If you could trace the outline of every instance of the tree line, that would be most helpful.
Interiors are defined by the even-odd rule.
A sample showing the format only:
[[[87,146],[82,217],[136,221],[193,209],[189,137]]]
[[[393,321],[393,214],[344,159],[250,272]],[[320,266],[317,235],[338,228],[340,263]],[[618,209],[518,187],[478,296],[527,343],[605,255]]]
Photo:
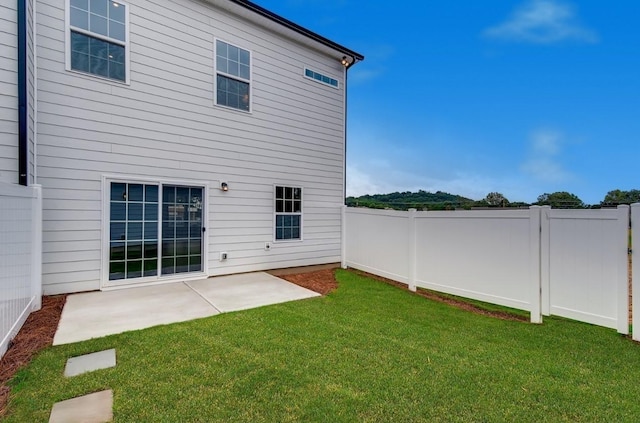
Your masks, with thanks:
[[[575,194],[564,191],[542,194],[537,197],[537,201],[533,203],[517,202],[511,202],[502,194],[498,192],[489,192],[485,198],[478,200],[474,200],[461,196],[439,191],[432,193],[421,190],[417,192],[397,192],[386,194],[365,195],[357,197],[347,197],[346,204],[351,207],[362,207],[382,209],[406,210],[410,208],[421,210],[443,210],[489,208],[524,208],[532,205],[549,206],[554,208],[575,209],[614,207],[618,205],[640,202],[640,190],[635,189],[627,191],[617,189],[608,192],[599,204],[586,204]]]

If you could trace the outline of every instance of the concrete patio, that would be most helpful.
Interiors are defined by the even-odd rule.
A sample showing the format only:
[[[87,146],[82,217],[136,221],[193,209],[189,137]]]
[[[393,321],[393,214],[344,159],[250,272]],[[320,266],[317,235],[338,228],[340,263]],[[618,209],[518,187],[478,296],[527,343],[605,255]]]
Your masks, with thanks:
[[[211,316],[221,313],[254,308],[268,305],[320,296],[319,294],[264,272],[251,273],[217,277],[187,282],[178,282],[152,286],[68,295],[53,343],[54,345],[67,344],[124,332]]]

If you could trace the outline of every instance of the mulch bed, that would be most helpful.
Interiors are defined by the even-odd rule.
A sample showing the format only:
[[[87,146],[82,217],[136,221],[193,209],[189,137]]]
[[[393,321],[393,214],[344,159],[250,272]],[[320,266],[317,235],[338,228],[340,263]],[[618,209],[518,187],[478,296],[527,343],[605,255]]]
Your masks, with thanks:
[[[441,302],[466,311],[481,315],[497,318],[502,320],[515,321],[522,321],[527,322],[530,320],[526,317],[504,311],[488,310],[470,303],[443,295],[436,292],[418,288],[414,294],[436,301]],[[350,269],[355,273],[372,279],[377,280],[410,292],[407,285],[382,277],[354,269]]]
[[[311,272],[279,276],[279,277],[295,284],[316,292],[320,293],[321,295],[325,295],[337,289],[338,288],[338,284],[335,279],[334,274],[335,269],[324,269],[326,270],[315,271]]]
[[[43,297],[42,309],[31,314],[18,334],[12,341],[8,350],[0,361],[0,418],[5,414],[10,390],[8,382],[19,369],[27,365],[36,353],[52,344],[63,307],[66,300],[66,295]],[[335,269],[325,269],[323,270],[278,276],[288,281],[321,294],[325,295],[337,289],[338,284],[334,276]],[[526,317],[515,315],[507,312],[486,310],[471,304],[419,288],[415,294],[433,300],[445,303],[467,311],[500,319],[516,321],[529,321]],[[407,291],[408,286],[382,277],[351,269],[356,273],[394,286]]]
[[[62,310],[66,300],[66,295],[43,297],[41,310],[30,314],[20,331],[11,342],[7,351],[0,361],[0,417],[6,413],[7,402],[10,390],[8,382],[19,369],[27,365],[38,351],[52,344]]]

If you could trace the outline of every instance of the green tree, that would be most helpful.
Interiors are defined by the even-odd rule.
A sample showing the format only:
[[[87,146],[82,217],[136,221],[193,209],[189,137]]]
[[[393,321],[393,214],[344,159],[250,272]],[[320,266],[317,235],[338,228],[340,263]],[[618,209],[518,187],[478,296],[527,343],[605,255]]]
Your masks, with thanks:
[[[549,205],[554,208],[574,209],[581,208],[585,208],[586,206],[582,200],[574,194],[563,191],[562,192],[546,193],[538,196],[536,205]]]
[[[640,190],[634,189],[627,191],[617,189],[608,192],[601,203],[601,205],[610,205],[629,204],[636,203],[640,202]]]
[[[489,192],[485,198],[486,203],[490,206],[494,206],[505,207],[509,205],[509,201],[505,198],[503,194],[496,192]]]

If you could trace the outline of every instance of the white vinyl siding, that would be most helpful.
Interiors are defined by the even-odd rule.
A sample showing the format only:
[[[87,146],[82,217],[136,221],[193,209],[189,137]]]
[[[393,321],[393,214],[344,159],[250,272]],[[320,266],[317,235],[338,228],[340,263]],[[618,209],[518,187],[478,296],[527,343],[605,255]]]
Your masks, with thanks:
[[[130,7],[131,85],[119,84],[73,72],[65,72],[65,10],[57,0],[38,0],[38,181],[43,185],[44,207],[44,291],[49,294],[100,288],[102,275],[103,215],[102,177],[148,180],[177,180],[194,185],[205,182],[217,188],[222,181],[229,182],[229,192],[211,188],[205,207],[207,254],[203,264],[209,276],[341,261],[341,207],[343,203],[344,119],[344,89],[331,89],[300,78],[300,62],[336,79],[343,79],[344,69],[338,60],[273,33],[201,1],[140,0]],[[251,51],[251,113],[241,113],[215,104],[215,43],[216,38]],[[274,239],[274,185],[290,186],[291,180],[304,187],[304,241],[273,245],[268,252],[263,246]],[[219,252],[229,252],[228,260],[219,262]]]

